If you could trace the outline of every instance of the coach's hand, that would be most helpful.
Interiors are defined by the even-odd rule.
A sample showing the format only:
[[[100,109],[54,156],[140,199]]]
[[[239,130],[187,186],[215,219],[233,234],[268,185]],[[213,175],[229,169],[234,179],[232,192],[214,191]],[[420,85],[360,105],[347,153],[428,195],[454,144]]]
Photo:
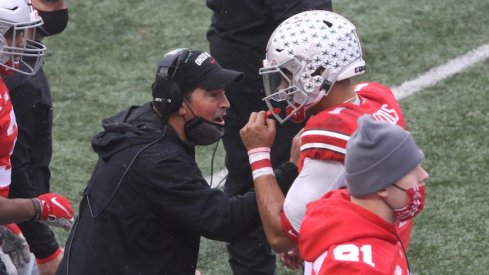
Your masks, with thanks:
[[[251,113],[248,123],[240,130],[240,135],[243,143],[245,147],[248,151],[255,148],[264,147],[271,147],[274,142],[276,130],[275,120],[267,118],[265,111]]]
[[[47,193],[33,199],[33,202],[36,208],[36,215],[37,219],[48,225],[52,226],[61,227],[68,231],[70,230],[73,224],[74,220],[74,212],[71,204],[69,200],[57,194],[53,193]]]

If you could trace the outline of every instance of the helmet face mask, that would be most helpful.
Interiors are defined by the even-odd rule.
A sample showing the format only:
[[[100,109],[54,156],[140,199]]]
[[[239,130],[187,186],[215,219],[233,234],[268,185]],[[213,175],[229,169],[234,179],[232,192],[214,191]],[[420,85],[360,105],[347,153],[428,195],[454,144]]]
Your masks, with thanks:
[[[43,63],[46,52],[46,47],[41,43],[34,40],[36,27],[43,25],[42,19],[32,7],[30,0],[1,0],[0,6],[0,69],[3,74],[10,74],[17,72],[28,75],[32,75],[36,73]],[[23,59],[29,59],[28,63]]]
[[[277,120],[282,123],[290,119],[296,122],[305,120],[305,112],[319,102],[329,91],[336,81],[346,79],[364,72],[365,64],[363,60],[360,42],[354,25],[342,16],[328,11],[317,10],[303,12],[291,17],[278,26],[270,38],[267,47],[266,58],[260,71],[263,78],[266,96],[264,100],[269,108],[273,108],[273,102],[281,102],[282,112],[285,116],[272,112]]]
[[[264,67],[259,70],[260,75],[263,75],[264,89],[266,96],[263,100],[264,100],[270,110],[276,109],[278,107],[287,114],[283,118],[280,113],[272,112],[273,116],[281,123],[283,123],[289,119],[299,122],[303,120],[297,121],[294,117],[297,111],[307,103],[307,95],[302,88],[294,85],[301,83],[294,81],[294,76],[297,76],[297,72],[300,70],[301,64],[300,60],[297,58],[291,58],[280,64]]]

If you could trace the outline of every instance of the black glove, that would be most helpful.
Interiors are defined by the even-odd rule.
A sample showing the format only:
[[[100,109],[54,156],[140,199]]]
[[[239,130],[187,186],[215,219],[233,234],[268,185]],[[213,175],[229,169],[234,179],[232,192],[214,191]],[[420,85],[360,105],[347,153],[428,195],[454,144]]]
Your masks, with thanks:
[[[5,254],[8,254],[12,262],[16,268],[20,268],[30,261],[30,251],[26,241],[24,237],[20,235],[16,235],[5,226],[0,226],[0,240],[2,243],[2,249]]]

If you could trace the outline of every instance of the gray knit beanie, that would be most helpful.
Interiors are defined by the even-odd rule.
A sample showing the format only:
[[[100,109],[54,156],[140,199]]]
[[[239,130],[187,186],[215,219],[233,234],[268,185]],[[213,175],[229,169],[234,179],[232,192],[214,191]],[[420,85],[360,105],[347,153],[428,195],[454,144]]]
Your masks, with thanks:
[[[396,125],[387,122],[374,120],[371,115],[363,115],[358,120],[358,128],[347,143],[345,165],[347,183],[350,194],[354,196],[361,196],[377,192],[388,186],[393,184],[417,166],[424,158],[424,154],[417,146],[410,133],[402,128]]]

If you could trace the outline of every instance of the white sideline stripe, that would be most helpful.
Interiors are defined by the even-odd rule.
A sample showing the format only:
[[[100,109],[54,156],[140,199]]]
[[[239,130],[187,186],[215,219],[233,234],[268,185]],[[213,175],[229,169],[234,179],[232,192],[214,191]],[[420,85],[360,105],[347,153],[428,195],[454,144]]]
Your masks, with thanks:
[[[416,78],[405,82],[399,86],[392,89],[397,99],[402,99],[418,92],[424,89],[435,85],[439,82],[456,74],[463,71],[476,64],[484,61],[489,58],[489,44],[485,44],[464,54],[455,58],[442,65],[433,68]]]
[[[399,86],[391,88],[394,94],[398,100],[402,99],[435,85],[441,81],[465,70],[477,64],[489,59],[489,43],[488,43],[470,51],[465,54],[450,60],[444,64],[431,69],[414,79],[406,81]],[[213,175],[213,180],[212,187],[216,187],[219,182],[227,175],[227,169],[224,169],[217,172]],[[205,178],[209,184],[211,176]]]

